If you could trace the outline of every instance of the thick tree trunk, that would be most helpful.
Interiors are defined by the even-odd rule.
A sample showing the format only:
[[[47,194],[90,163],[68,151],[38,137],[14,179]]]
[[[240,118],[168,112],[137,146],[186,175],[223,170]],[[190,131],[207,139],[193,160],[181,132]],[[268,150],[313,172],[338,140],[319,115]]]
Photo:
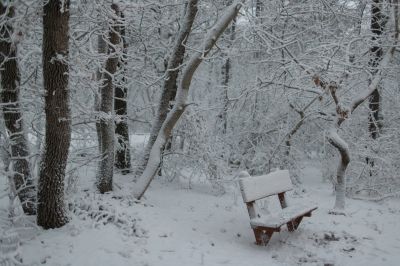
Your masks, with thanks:
[[[118,27],[114,25],[109,33],[109,39],[110,45],[108,49],[108,58],[106,62],[105,71],[103,75],[104,83],[101,88],[101,95],[100,110],[101,114],[100,123],[100,146],[101,156],[97,179],[97,187],[100,192],[104,193],[112,190],[114,159],[114,138],[115,134],[114,127],[114,87],[113,80],[117,69],[119,58],[117,51],[113,47],[118,45],[120,42],[120,36],[118,32]],[[117,16],[119,13],[119,9],[116,4],[112,4],[111,7]]]
[[[197,5],[198,0],[189,0],[186,9],[181,30],[178,34],[176,41],[168,62],[166,74],[162,93],[156,117],[152,127],[150,137],[145,149],[143,157],[136,172],[136,177],[140,176],[143,172],[149,159],[150,152],[156,140],[162,126],[167,116],[169,110],[172,106],[171,102],[175,99],[177,88],[177,80],[179,72],[179,68],[182,64],[185,54],[186,48],[185,46],[192,28],[192,26],[198,10]]]
[[[229,7],[225,13],[209,31],[206,36],[202,47],[199,51],[194,53],[189,59],[187,64],[182,73],[182,78],[177,91],[176,100],[172,110],[168,114],[162,126],[150,153],[150,157],[143,173],[137,183],[137,189],[134,196],[139,199],[143,196],[148,187],[156,174],[160,164],[163,150],[167,140],[176,124],[186,108],[186,102],[188,95],[191,82],[194,74],[198,67],[214,46],[217,40],[229,25],[236,17],[239,11],[242,6],[241,1],[237,1]]]
[[[38,205],[37,224],[47,229],[60,227],[69,222],[65,213],[64,198],[64,183],[65,173],[71,137],[71,118],[69,104],[69,90],[68,86],[69,76],[68,58],[69,54],[69,0],[49,0],[44,4],[43,13],[43,70],[44,88],[46,93],[45,98],[45,107],[46,121],[44,151],[42,158],[38,187]]]
[[[127,105],[127,97],[128,91],[126,87],[126,63],[125,58],[127,51],[128,45],[126,41],[125,32],[125,26],[120,26],[120,33],[123,44],[123,53],[118,64],[118,68],[122,69],[121,74],[123,75],[121,81],[122,83],[115,87],[114,104],[114,108],[115,112],[118,117],[118,121],[116,124],[115,132],[117,136],[118,140],[118,148],[116,151],[115,162],[115,166],[119,169],[121,169],[123,174],[129,173],[131,169],[130,144],[129,139],[129,135]],[[121,18],[125,17],[121,11]]]
[[[12,177],[25,214],[30,215],[36,214],[36,191],[30,167],[29,158],[29,150],[27,141],[24,130],[24,124],[19,100],[20,98],[20,74],[17,59],[17,44],[12,42],[11,37],[14,34],[19,34],[13,32],[13,28],[9,19],[13,18],[14,14],[14,6],[6,6],[0,3],[0,14],[7,18],[0,30],[0,57],[1,93],[1,97],[4,121],[8,132],[11,145],[11,161],[13,173]]]

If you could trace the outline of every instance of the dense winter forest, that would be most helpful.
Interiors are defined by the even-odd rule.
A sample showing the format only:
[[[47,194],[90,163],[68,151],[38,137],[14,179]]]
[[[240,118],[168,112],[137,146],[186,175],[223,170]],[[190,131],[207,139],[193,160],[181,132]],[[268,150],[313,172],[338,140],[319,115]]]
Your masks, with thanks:
[[[0,0],[0,155],[0,265],[330,265],[399,265],[400,253],[400,0],[42,0]],[[299,204],[308,209],[297,216],[293,214]],[[280,225],[270,225],[274,217],[287,220]]]

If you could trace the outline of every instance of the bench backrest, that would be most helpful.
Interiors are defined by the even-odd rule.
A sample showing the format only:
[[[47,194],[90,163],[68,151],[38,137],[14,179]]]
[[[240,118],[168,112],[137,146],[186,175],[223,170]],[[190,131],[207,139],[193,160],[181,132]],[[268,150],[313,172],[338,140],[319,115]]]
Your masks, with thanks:
[[[241,191],[244,202],[250,202],[267,197],[273,195],[292,190],[292,183],[289,174],[289,170],[279,170],[269,174],[260,176],[240,178],[239,181]]]

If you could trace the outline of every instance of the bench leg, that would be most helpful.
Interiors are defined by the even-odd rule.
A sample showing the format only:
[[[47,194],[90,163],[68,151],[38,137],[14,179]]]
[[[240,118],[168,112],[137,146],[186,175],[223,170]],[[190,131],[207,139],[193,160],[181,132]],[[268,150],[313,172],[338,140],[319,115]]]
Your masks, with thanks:
[[[259,245],[266,246],[270,240],[274,231],[269,229],[263,229],[255,228],[253,229],[256,241],[256,244]]]
[[[288,230],[291,232],[295,231],[299,226],[299,225],[301,222],[303,218],[303,216],[302,216],[300,217],[299,217],[287,223]]]
[[[261,229],[255,228],[253,229],[256,241],[257,246],[258,245],[262,245],[262,235],[263,233]]]
[[[287,225],[288,231],[293,232],[295,230],[294,227],[293,221],[291,221],[287,223]]]
[[[294,229],[296,230],[299,226],[303,218],[303,216],[301,217],[297,217],[299,218],[295,219]]]

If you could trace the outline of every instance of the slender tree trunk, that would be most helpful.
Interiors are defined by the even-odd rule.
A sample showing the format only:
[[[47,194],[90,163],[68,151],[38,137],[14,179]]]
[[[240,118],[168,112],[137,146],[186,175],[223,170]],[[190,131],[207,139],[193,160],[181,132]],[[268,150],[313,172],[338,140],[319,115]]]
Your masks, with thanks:
[[[109,35],[109,41],[111,45],[108,48],[108,58],[106,62],[105,71],[103,75],[104,83],[101,88],[101,96],[100,109],[101,113],[100,124],[100,144],[101,156],[97,179],[97,187],[100,192],[104,193],[112,190],[114,159],[114,138],[115,134],[114,125],[114,112],[113,114],[114,106],[114,75],[117,69],[119,58],[117,51],[112,47],[119,45],[120,41],[120,36],[118,32],[118,26],[114,25],[110,30]],[[119,13],[119,8],[116,4],[112,4],[111,7],[117,16]],[[116,25],[119,22],[114,21]]]
[[[17,59],[17,43],[12,43],[11,36],[14,34],[18,35],[20,33],[14,33],[12,25],[9,19],[14,18],[14,7],[10,5],[6,6],[0,3],[0,14],[6,16],[6,20],[0,30],[0,57],[1,93],[1,97],[4,121],[9,135],[11,146],[11,161],[13,173],[12,177],[25,214],[30,215],[36,214],[36,190],[31,172],[29,160],[29,152],[28,143],[25,135],[23,118],[20,103],[20,74]]]
[[[257,89],[254,94],[254,103],[252,113],[253,127],[256,131],[259,129],[260,125],[260,120],[257,116],[259,112],[260,107],[260,103],[259,100],[261,96],[261,94]],[[255,7],[256,25],[262,25],[263,21],[262,15],[263,17],[264,13],[264,4],[261,0],[257,0],[252,4],[256,6]],[[259,49],[255,51],[253,56],[255,60],[259,60],[262,56],[262,47],[258,47]],[[257,67],[256,71],[257,79],[259,75],[264,75],[262,64],[258,64]],[[255,174],[253,169],[249,169],[251,175]],[[250,138],[252,142],[256,142],[257,141],[253,138],[256,136]],[[254,39],[254,43],[257,43],[257,38],[259,38],[255,36]],[[258,30],[262,30],[264,29],[260,29]]]
[[[315,78],[317,86],[318,84],[324,89],[329,92],[333,99],[336,106],[336,119],[334,120],[332,128],[328,132],[327,136],[329,143],[337,149],[340,155],[340,159],[337,170],[336,175],[335,191],[336,195],[335,204],[333,210],[330,211],[331,214],[344,214],[345,204],[346,180],[346,171],[347,167],[350,162],[350,154],[348,145],[344,139],[342,139],[338,132],[342,124],[357,107],[359,104],[353,102],[350,108],[343,108],[340,103],[337,94],[338,87],[335,82],[331,82],[328,84]],[[356,101],[364,101],[369,97],[367,96],[363,97],[359,97]]]
[[[262,0],[255,0],[255,2],[252,2],[253,8],[253,10],[255,10],[256,23],[257,25],[261,25],[263,22],[263,18],[260,16],[264,15],[264,3],[262,3]],[[257,47],[260,48],[259,50],[255,51],[253,55],[255,59],[259,59],[261,56],[261,47]],[[254,37],[254,42],[256,42],[257,37]]]
[[[219,127],[220,127],[221,133],[225,135],[227,133],[227,129],[228,125],[227,117],[229,102],[228,91],[230,78],[231,66],[230,58],[226,58],[221,70],[222,78],[222,86],[223,92],[222,98],[223,104],[223,108],[220,113],[218,117],[221,123]]]
[[[371,25],[372,39],[373,45],[370,49],[370,57],[369,65],[373,73],[377,72],[376,68],[379,64],[382,59],[383,55],[383,50],[380,43],[381,35],[383,34],[384,24],[383,16],[381,8],[381,4],[382,0],[372,0],[371,9]],[[380,86],[378,86],[371,95],[368,100],[369,104],[368,130],[371,138],[375,141],[379,136],[379,132],[381,128],[381,123],[379,114],[381,101],[380,98],[380,91],[379,93]],[[366,161],[372,169],[374,166],[374,160],[368,157],[367,156]],[[372,171],[370,171],[370,175],[372,175]]]
[[[259,18],[264,10],[264,3],[263,5],[262,0],[256,0],[256,4],[255,2],[256,8],[256,17],[258,17]]]
[[[134,196],[139,199],[143,196],[148,187],[156,174],[160,164],[162,156],[162,152],[165,146],[166,142],[172,131],[175,125],[179,120],[185,109],[190,86],[193,76],[198,67],[214,46],[221,35],[229,25],[236,17],[239,11],[242,6],[241,1],[237,1],[230,6],[224,14],[209,31],[206,36],[202,47],[200,51],[194,53],[189,59],[187,64],[182,73],[182,77],[177,92],[175,104],[163,123],[155,142],[151,150],[149,159],[145,169],[142,174],[137,183],[137,189]]]
[[[219,119],[221,123],[221,130],[222,134],[226,134],[228,125],[227,116],[229,101],[228,92],[231,75],[231,70],[232,66],[231,61],[227,54],[223,54],[222,56],[225,60],[222,67],[221,71],[222,77],[222,83],[221,83],[223,90],[223,101],[224,105],[222,110],[219,116]],[[228,42],[227,49],[229,49],[232,45],[235,38],[236,22],[234,19],[231,26],[226,30],[225,34],[227,38],[229,43]],[[232,5],[232,0],[226,0],[226,6]]]
[[[298,110],[291,104],[290,103],[290,107],[299,114],[300,118],[298,121],[290,131],[287,135],[285,142],[285,149],[283,161],[283,166],[289,168],[291,159],[290,161],[291,149],[292,139],[294,136],[304,123],[305,119],[305,110],[311,105],[307,105],[307,107],[302,110]],[[292,183],[296,185],[298,185],[301,183],[297,174],[298,173],[293,173],[295,174],[290,175]]]
[[[46,121],[44,151],[42,158],[38,187],[38,206],[37,223],[46,229],[60,227],[69,222],[65,213],[64,198],[64,181],[70,143],[71,137],[71,117],[69,105],[69,90],[68,86],[69,76],[68,58],[69,54],[69,0],[50,0],[45,2],[43,10],[43,70],[44,88],[46,93],[45,98],[45,107]]]
[[[97,93],[95,94],[95,98],[94,107],[96,114],[96,129],[98,141],[99,152],[101,152],[101,135],[100,116],[99,118],[100,111],[101,95],[100,95],[103,84],[104,83],[102,79],[103,77],[103,65],[101,65],[97,70],[96,75],[96,79],[99,85],[99,87]],[[107,53],[107,45],[102,34],[99,34],[97,38],[98,38],[98,52],[99,56],[103,55]]]
[[[126,87],[126,63],[125,58],[127,51],[128,45],[126,39],[125,26],[120,26],[120,33],[123,44],[123,55],[120,60],[118,64],[118,68],[122,69],[121,73],[122,75],[122,83],[115,87],[114,104],[114,109],[117,116],[118,114],[118,121],[116,124],[115,132],[117,136],[118,140],[118,148],[116,151],[115,162],[115,166],[119,169],[121,169],[123,174],[129,173],[131,169],[130,144],[129,139],[128,117],[127,108],[127,97],[128,91]],[[121,11],[121,18],[125,17]]]
[[[336,177],[335,190],[336,196],[334,208],[331,212],[333,214],[340,214],[344,213],[345,205],[346,180],[346,171],[347,167],[350,162],[350,157],[349,148],[347,144],[337,133],[340,126],[340,123],[336,128],[331,130],[328,135],[328,139],[331,145],[332,145],[339,151],[340,157],[340,163],[339,161]]]
[[[172,106],[171,102],[175,99],[177,88],[177,80],[179,72],[179,68],[182,64],[186,49],[185,45],[186,45],[197,11],[197,4],[198,0],[188,0],[182,27],[178,35],[170,57],[168,61],[166,75],[158,109],[155,120],[152,127],[150,137],[145,149],[142,159],[136,172],[136,176],[140,176],[142,174],[149,159],[150,152],[156,140],[162,126],[162,125],[166,118],[169,110]]]

